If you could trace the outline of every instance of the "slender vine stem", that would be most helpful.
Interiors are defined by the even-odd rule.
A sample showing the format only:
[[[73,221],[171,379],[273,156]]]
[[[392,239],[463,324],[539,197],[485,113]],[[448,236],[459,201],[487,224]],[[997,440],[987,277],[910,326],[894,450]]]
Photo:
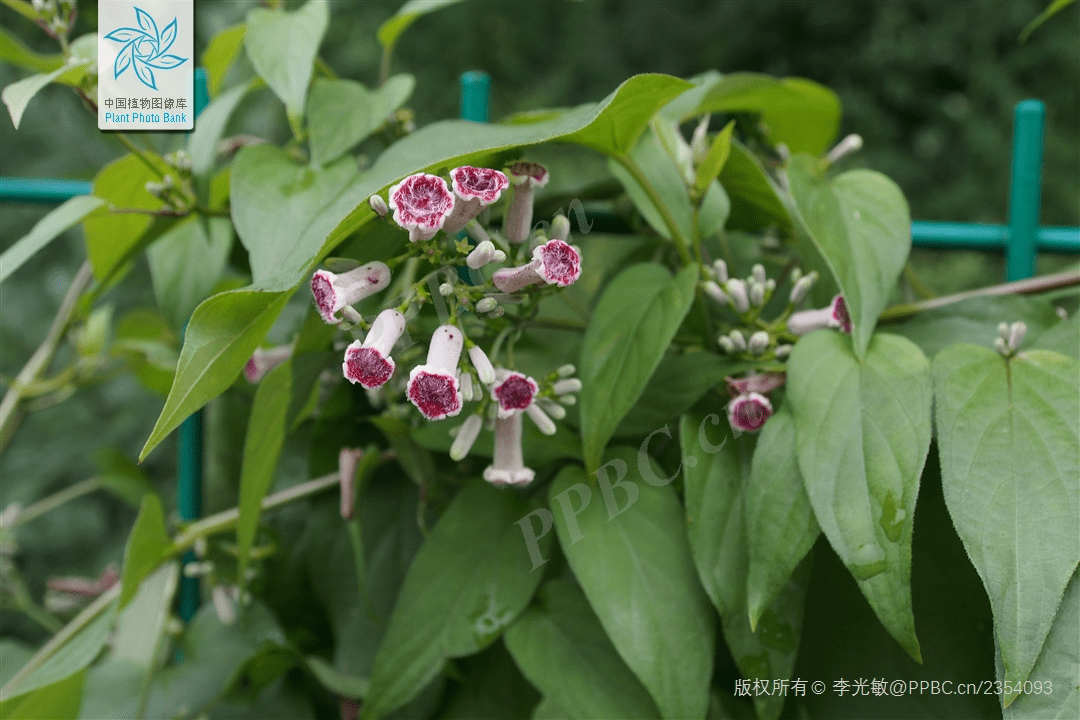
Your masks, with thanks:
[[[19,514],[15,525],[18,526],[26,523],[72,500],[95,491],[102,487],[98,479],[92,477],[69,486],[42,499],[24,508]]]
[[[118,141],[142,162],[154,175],[160,179],[164,177],[162,170],[149,159],[125,134],[117,132],[114,135]]]
[[[683,237],[677,224],[666,206],[659,197],[639,166],[626,155],[614,155],[613,158],[626,170],[631,174],[642,189],[646,193],[667,227],[672,236],[673,241],[684,265],[690,265],[693,261],[687,246],[687,239]]]
[[[23,395],[23,389],[38,379],[47,368],[58,348],[60,342],[71,323],[78,306],[78,301],[92,279],[92,271],[89,261],[85,261],[74,277],[46,337],[11,384],[0,403],[0,452],[2,452],[13,435],[17,422],[16,412]]]

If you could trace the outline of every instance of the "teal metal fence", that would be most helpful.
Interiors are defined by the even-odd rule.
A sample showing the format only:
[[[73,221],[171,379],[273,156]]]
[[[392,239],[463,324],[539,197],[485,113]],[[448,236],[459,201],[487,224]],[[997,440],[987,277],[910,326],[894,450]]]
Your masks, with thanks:
[[[1080,254],[1080,227],[1039,227],[1045,107],[1039,100],[1024,100],[1015,109],[1009,203],[1009,221],[1007,225],[917,221],[912,222],[912,238],[914,246],[952,250],[960,249],[1005,252],[1007,281],[1018,280],[1034,276],[1036,255],[1040,252]],[[201,514],[203,462],[203,426],[201,409],[184,421],[178,431],[177,496],[179,517],[184,521],[196,520]],[[0,202],[60,203],[74,196],[92,193],[92,183],[84,181],[5,177],[0,179]],[[488,123],[491,78],[484,72],[466,72],[461,77],[461,119]],[[186,621],[192,618],[199,606],[199,584],[197,578],[181,579],[178,604],[180,615]],[[205,72],[200,68],[196,73],[196,116],[209,101]],[[195,559],[189,552],[185,560]]]

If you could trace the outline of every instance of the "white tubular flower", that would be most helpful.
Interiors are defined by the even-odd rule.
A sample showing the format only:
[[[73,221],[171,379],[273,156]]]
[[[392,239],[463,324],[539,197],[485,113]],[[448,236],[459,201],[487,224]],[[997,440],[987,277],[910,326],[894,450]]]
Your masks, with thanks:
[[[576,281],[581,275],[581,259],[579,254],[572,246],[558,239],[553,239],[534,249],[532,261],[525,265],[497,270],[492,277],[492,281],[499,290],[508,294],[517,292],[530,285],[539,283],[554,284],[564,288]]]
[[[316,271],[312,277],[311,289],[319,311],[325,322],[335,325],[341,321],[336,314],[345,307],[352,305],[386,288],[390,282],[391,274],[387,265],[379,261],[373,261],[340,275],[324,270]]]
[[[474,414],[469,416],[460,427],[450,449],[450,458],[456,462],[465,458],[468,454],[476,440],[482,427],[482,419],[480,415]]]
[[[565,407],[549,398],[537,398],[536,403],[547,415],[556,420],[563,420],[566,416],[566,412]]]
[[[750,306],[750,304],[745,281],[736,278],[728,280],[725,285],[725,290],[730,297],[733,308],[740,314],[747,312]]]
[[[461,410],[463,402],[459,392],[459,383],[457,375],[457,366],[463,346],[463,335],[461,330],[451,325],[443,325],[436,329],[430,344],[426,363],[413,368],[407,386],[407,397],[428,420],[439,420],[457,415]]]
[[[493,462],[483,472],[484,479],[494,485],[522,485],[531,482],[535,475],[534,471],[524,466],[521,443],[522,427],[521,413],[513,413],[508,417],[495,419],[495,441]]]
[[[525,408],[525,412],[537,426],[542,434],[549,436],[554,435],[557,429],[553,420],[542,410],[538,404],[534,403]]]
[[[247,381],[251,383],[257,383],[270,371],[290,358],[293,350],[292,345],[282,345],[271,348],[257,348],[245,365],[243,373]]]
[[[796,335],[804,335],[815,330],[826,328],[838,329],[847,334],[852,333],[852,322],[846,304],[842,295],[836,295],[828,307],[814,310],[801,311],[793,314],[788,321],[788,330]]]
[[[507,176],[498,170],[463,166],[450,171],[451,187],[456,198],[452,212],[443,225],[443,230],[452,235],[462,230],[468,222],[478,216],[482,210],[499,199],[503,190],[510,184]]]
[[[728,415],[730,424],[733,429],[745,432],[753,432],[759,430],[773,413],[771,403],[766,396],[756,392],[749,392],[740,395],[732,400],[728,406]]]
[[[554,394],[558,396],[580,392],[583,386],[581,380],[576,378],[567,378],[555,382],[552,387]]]
[[[716,282],[710,280],[703,284],[703,291],[718,303],[723,306],[731,304],[731,299]]]
[[[386,201],[380,196],[374,193],[369,199],[369,205],[374,212],[380,217],[384,217],[389,212],[389,208]]]
[[[510,199],[504,220],[504,236],[512,243],[519,244],[528,239],[532,220],[535,189],[546,185],[550,178],[546,168],[538,163],[520,161],[512,164],[509,168],[509,182],[512,187]]]
[[[468,255],[466,259],[467,266],[473,269],[479,269],[492,262],[500,262],[505,259],[505,254],[496,248],[492,241],[488,240],[484,240],[477,245]],[[503,260],[498,259],[500,254]]]
[[[347,520],[353,518],[355,494],[355,479],[356,471],[363,454],[362,449],[352,448],[341,448],[339,452],[340,513],[342,518]]]
[[[424,173],[420,173],[407,177],[390,189],[389,200],[389,207],[394,210],[393,218],[395,223],[409,231],[410,241],[415,242],[431,239],[441,229],[453,210],[455,198],[442,178]]]
[[[344,377],[354,384],[358,383],[370,390],[380,387],[390,379],[396,367],[394,360],[390,356],[391,350],[404,332],[406,324],[404,316],[396,309],[386,309],[377,316],[363,342],[356,340],[346,348],[344,361],[342,366]]]
[[[505,418],[511,414],[526,410],[533,404],[533,400],[539,389],[538,384],[531,378],[519,372],[500,369],[496,373],[496,382],[491,389],[492,395],[498,404],[498,417]]]
[[[478,346],[469,347],[469,357],[472,364],[477,371],[480,383],[485,386],[491,385],[496,379],[496,374],[491,362],[485,352]]]

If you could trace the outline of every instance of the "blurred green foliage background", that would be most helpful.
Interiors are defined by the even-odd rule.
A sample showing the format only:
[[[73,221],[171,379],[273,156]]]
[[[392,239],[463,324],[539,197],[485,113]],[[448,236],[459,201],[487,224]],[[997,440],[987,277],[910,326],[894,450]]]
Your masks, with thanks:
[[[1022,28],[1043,9],[1047,0],[921,0],[587,1],[514,2],[489,0],[465,2],[420,19],[398,42],[392,71],[415,74],[418,87],[410,103],[419,125],[458,114],[458,76],[474,68],[492,75],[492,115],[599,100],[630,75],[649,71],[688,77],[710,69],[803,76],[837,91],[844,107],[842,133],[857,132],[865,138],[865,149],[850,162],[886,172],[905,190],[915,219],[1005,223],[1006,219],[1012,113],[1016,102],[1033,96],[1047,103],[1043,224],[1080,225],[1080,46],[1075,5],[1037,30],[1025,45],[1017,39]],[[93,474],[92,450],[109,444],[135,456],[162,402],[123,375],[80,393],[63,404],[32,414],[0,459],[0,508],[13,501],[27,503]],[[15,131],[6,112],[0,122],[0,172],[7,176],[90,178],[108,161],[122,154],[120,143],[96,130],[96,121],[68,89],[51,85],[29,105],[21,131]],[[33,522],[20,531],[21,563],[38,597],[47,574],[97,574],[108,560],[118,560],[135,512],[98,493]],[[0,287],[0,374],[11,379],[43,338],[70,279],[84,255],[77,229],[39,255]],[[381,56],[374,31],[401,3],[336,0],[322,56],[340,76],[375,85]],[[979,254],[918,251],[912,257],[930,288],[941,292],[996,283],[1002,278],[1001,258]],[[280,140],[288,136],[283,109],[265,93],[255,93],[234,117],[234,129]],[[215,32],[241,21],[256,2],[248,0],[198,0],[196,50],[200,54]],[[0,205],[0,249],[12,245],[48,210],[45,206]],[[153,303],[144,259],[124,283],[107,296],[118,311]],[[53,51],[56,47],[36,26],[0,5],[0,23],[36,50]],[[167,442],[148,459],[146,468],[168,498],[176,450]],[[40,641],[36,627],[4,611],[4,633]],[[76,36],[96,28],[96,2],[81,2]],[[0,63],[0,86],[24,77],[24,71]],[[232,82],[252,75],[243,57],[232,72]],[[1060,259],[1040,258],[1040,272],[1060,265]]]

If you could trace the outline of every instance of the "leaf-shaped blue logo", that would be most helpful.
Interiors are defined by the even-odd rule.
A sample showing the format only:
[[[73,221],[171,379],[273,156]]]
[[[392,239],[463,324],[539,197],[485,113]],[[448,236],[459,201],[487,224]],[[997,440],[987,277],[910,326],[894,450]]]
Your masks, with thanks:
[[[114,61],[114,79],[118,78],[131,67],[141,83],[158,91],[153,70],[171,70],[185,63],[189,59],[168,53],[177,36],[177,21],[175,17],[161,32],[151,15],[137,6],[135,11],[138,28],[126,27],[113,30],[103,38],[124,44]]]

